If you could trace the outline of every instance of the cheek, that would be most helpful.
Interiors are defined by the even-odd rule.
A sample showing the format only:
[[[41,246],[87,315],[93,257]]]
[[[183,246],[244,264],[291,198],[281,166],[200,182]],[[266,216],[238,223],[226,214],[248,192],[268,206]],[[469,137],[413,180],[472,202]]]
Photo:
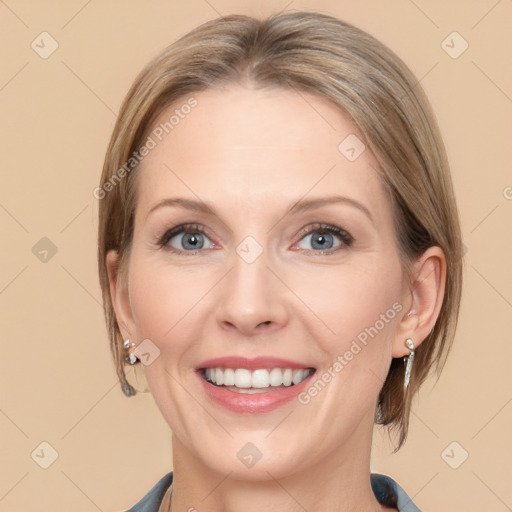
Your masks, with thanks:
[[[203,320],[211,314],[211,291],[222,276],[222,273],[211,267],[193,267],[170,265],[160,255],[156,258],[134,253],[130,264],[129,287],[130,303],[137,333],[139,340],[150,338],[163,352],[184,353],[191,339],[197,339]]]
[[[310,309],[309,314],[310,322],[319,323],[319,327],[315,327],[315,333],[320,334],[325,351],[332,354],[348,349],[352,340],[359,340],[363,346],[367,340],[390,338],[398,319],[398,314],[402,307],[399,302],[401,286],[401,270],[399,264],[392,261],[378,261],[374,260],[362,265],[343,265],[315,270],[314,275],[301,275],[289,276],[294,280],[292,286],[297,295]]]
[[[164,338],[171,337],[175,327],[186,314],[191,305],[195,302],[200,292],[195,284],[191,286],[186,274],[179,272],[170,272],[168,268],[160,264],[155,264],[148,260],[144,261],[142,257],[134,256],[131,262],[129,279],[130,287],[130,303],[137,331],[139,338],[149,338],[158,345]]]
[[[344,268],[337,272],[326,272],[323,277],[324,287],[312,286],[312,281],[300,288],[305,301],[316,315],[309,314],[308,327],[326,357],[317,378],[328,381],[324,391],[316,392],[324,386],[312,385],[302,397],[306,403],[318,395],[322,395],[314,407],[319,407],[323,404],[329,404],[333,407],[324,414],[326,423],[346,421],[348,427],[353,424],[346,418],[356,418],[373,407],[388,372],[392,357],[392,342],[403,308],[400,302],[401,281],[402,277],[400,266],[389,263],[380,267],[376,263],[370,271],[359,268]],[[317,318],[321,320],[323,327],[319,328]]]

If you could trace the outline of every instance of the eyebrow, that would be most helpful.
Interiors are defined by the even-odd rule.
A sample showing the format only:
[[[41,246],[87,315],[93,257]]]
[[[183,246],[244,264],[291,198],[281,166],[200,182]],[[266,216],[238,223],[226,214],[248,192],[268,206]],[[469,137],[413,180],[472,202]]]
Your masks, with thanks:
[[[355,207],[365,214],[373,224],[373,218],[371,212],[366,206],[352,198],[338,195],[328,196],[329,197],[316,198],[305,200],[300,200],[296,202],[288,209],[287,213],[296,212],[302,212],[316,209],[329,204],[343,203]],[[189,210],[218,216],[213,205],[205,201],[200,201],[191,199],[176,197],[178,198],[167,198],[162,200],[152,207],[147,214],[146,218],[154,211],[163,207],[178,207]]]

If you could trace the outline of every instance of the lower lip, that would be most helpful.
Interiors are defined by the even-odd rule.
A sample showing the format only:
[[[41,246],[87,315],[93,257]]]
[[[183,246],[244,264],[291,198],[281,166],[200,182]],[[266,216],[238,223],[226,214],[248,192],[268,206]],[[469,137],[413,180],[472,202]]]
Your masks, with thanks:
[[[254,414],[270,412],[291,401],[308,386],[311,378],[316,372],[311,374],[299,384],[266,392],[262,392],[250,394],[231,391],[222,386],[216,386],[205,380],[201,373],[198,370],[197,375],[201,382],[206,393],[212,401],[230,411],[237,413]]]

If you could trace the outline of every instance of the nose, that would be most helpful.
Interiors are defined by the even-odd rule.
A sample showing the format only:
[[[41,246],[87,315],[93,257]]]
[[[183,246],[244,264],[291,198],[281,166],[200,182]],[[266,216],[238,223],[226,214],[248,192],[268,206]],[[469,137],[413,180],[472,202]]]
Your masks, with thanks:
[[[233,267],[222,282],[222,286],[217,290],[218,297],[217,320],[222,329],[235,332],[250,337],[274,332],[282,328],[288,321],[288,305],[287,289],[267,266],[268,263],[264,251],[255,261],[249,263],[235,253],[233,259]]]

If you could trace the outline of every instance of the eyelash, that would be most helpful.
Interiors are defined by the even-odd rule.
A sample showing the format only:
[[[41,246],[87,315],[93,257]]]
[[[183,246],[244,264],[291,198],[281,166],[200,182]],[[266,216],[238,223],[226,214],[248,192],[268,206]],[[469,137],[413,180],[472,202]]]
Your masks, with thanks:
[[[300,251],[312,251],[318,255],[330,255],[345,247],[349,247],[354,243],[355,239],[347,230],[339,228],[335,226],[327,224],[317,223],[301,231],[299,241],[311,233],[330,234],[337,236],[342,241],[343,245],[337,248],[322,251],[313,249],[309,250],[303,249]],[[203,251],[202,250],[190,251],[179,250],[170,246],[166,247],[169,241],[175,236],[183,233],[194,234],[201,234],[209,237],[202,228],[197,224],[182,224],[166,231],[158,242],[159,248],[165,249],[171,252],[179,254],[185,253],[189,255],[194,255]]]

